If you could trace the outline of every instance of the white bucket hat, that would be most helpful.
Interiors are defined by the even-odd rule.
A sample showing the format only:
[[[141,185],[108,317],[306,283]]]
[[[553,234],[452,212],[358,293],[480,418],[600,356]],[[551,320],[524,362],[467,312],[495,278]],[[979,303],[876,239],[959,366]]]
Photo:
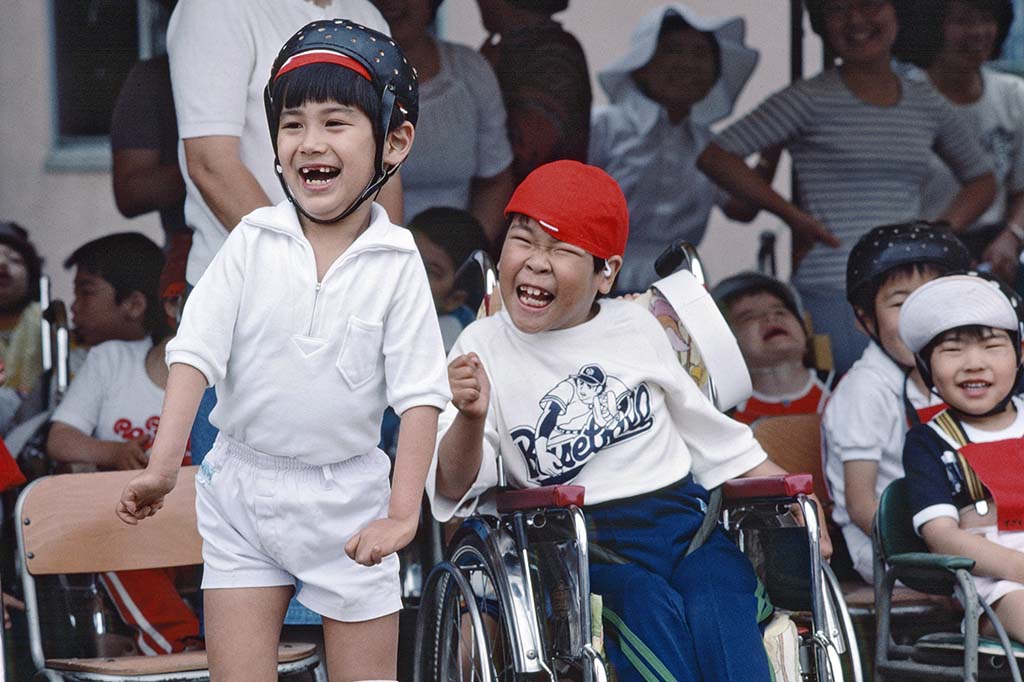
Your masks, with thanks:
[[[942,276],[925,284],[910,294],[903,304],[899,316],[899,334],[909,350],[916,354],[943,332],[960,327],[974,325],[1007,330],[1016,334],[1020,339],[1021,325],[1017,310],[1018,302],[1015,294],[1007,294],[996,281],[973,274]]]
[[[706,97],[692,107],[690,120],[699,125],[707,126],[730,115],[737,99],[758,61],[758,52],[745,45],[745,21],[741,18],[703,18],[681,3],[673,3],[655,9],[640,19],[633,32],[629,52],[598,74],[598,80],[613,104],[639,91],[630,74],[649,62],[655,52],[661,27],[666,17],[675,14],[696,30],[713,33],[721,55],[721,72],[718,79]]]

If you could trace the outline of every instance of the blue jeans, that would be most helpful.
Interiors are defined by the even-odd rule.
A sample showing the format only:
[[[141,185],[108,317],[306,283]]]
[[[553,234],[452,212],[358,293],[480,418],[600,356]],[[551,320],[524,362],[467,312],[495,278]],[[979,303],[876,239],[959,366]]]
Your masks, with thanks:
[[[717,680],[735,682],[766,682],[772,678],[758,623],[772,612],[750,563],[720,528],[699,548],[685,557],[690,540],[703,520],[708,492],[689,478],[647,495],[586,508],[590,541],[619,554],[630,564],[590,564],[591,590],[602,596],[607,655],[621,682]]]

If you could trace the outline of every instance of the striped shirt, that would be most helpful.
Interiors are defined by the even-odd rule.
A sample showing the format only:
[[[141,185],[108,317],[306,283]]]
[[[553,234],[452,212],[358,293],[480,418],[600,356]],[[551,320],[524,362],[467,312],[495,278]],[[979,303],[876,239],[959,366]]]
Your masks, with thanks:
[[[928,83],[914,82],[900,76],[901,98],[894,106],[867,105],[849,90],[835,68],[794,84],[768,98],[759,107],[723,131],[716,142],[728,152],[745,157],[774,145],[783,144],[792,155],[799,191],[794,203],[827,226],[843,242],[837,249],[817,244],[801,263],[793,281],[799,286],[843,291],[847,257],[856,240],[875,226],[917,219],[921,213],[921,187],[928,174],[932,149],[945,161],[962,184],[991,170],[965,118]]]

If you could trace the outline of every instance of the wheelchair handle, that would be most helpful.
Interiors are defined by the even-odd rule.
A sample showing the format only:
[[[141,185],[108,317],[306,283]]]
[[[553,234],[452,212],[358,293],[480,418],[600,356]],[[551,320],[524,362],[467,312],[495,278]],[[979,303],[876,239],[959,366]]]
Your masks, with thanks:
[[[679,239],[672,242],[655,261],[655,271],[660,278],[666,278],[682,266],[691,273],[702,286],[706,286],[706,279],[702,262],[694,246],[685,240]]]

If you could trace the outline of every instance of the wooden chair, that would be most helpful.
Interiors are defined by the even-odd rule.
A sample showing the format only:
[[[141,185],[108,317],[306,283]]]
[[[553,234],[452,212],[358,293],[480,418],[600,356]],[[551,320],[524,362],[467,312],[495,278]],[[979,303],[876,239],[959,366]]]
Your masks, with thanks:
[[[202,542],[197,530],[194,481],[197,466],[182,468],[177,485],[158,514],[134,527],[121,522],[113,511],[123,487],[137,472],[128,471],[60,475],[39,478],[21,492],[16,507],[17,535],[32,658],[37,670],[49,680],[134,680],[151,682],[175,680],[210,680],[206,652],[197,651],[158,656],[46,659],[35,582],[38,576],[188,566],[202,563]],[[278,675],[288,675],[311,670],[320,664],[314,644],[293,643],[278,647]]]

